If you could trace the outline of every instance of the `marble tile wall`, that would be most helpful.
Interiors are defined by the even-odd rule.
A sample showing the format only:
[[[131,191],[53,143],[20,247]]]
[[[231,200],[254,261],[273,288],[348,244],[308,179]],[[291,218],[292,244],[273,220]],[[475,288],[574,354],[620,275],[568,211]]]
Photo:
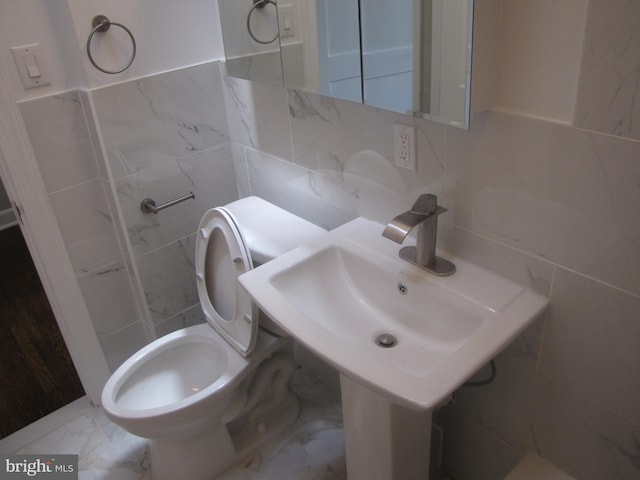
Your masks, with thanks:
[[[105,184],[100,172],[89,135],[80,93],[76,90],[21,103],[20,108],[55,214],[92,321],[110,365],[114,369],[131,352],[127,345],[144,343],[148,340],[145,332],[135,326],[139,319],[138,309],[132,293],[130,277],[114,228],[114,219],[105,194]]]
[[[640,21],[640,2],[624,0],[591,0],[589,4],[581,73],[576,112],[576,125],[587,129],[640,140],[640,29],[638,25]]]
[[[445,430],[444,469],[458,480],[493,480],[504,477],[526,451],[535,451],[580,480],[615,478],[629,480],[640,477],[640,371],[640,210],[640,142],[530,118],[487,112],[474,116],[469,132],[348,102],[227,78],[226,93],[236,169],[241,195],[256,194],[329,229],[360,214],[384,222],[410,206],[420,192],[436,193],[449,211],[441,217],[440,243],[444,248],[551,297],[551,308],[496,359],[499,377],[485,388],[460,388],[455,402],[437,413],[437,421]],[[416,124],[418,135],[418,171],[413,173],[392,166],[393,122]]]
[[[207,209],[238,199],[238,190],[226,116],[219,65],[212,63],[89,91],[70,92],[21,103],[21,110],[65,241],[96,330],[112,370],[156,336],[203,321],[195,286],[194,266],[195,232],[200,218]],[[160,204],[191,192],[197,197],[155,215],[143,214],[138,207],[142,199],[150,197]]]
[[[96,126],[99,131],[105,170],[123,225],[124,237],[141,290],[145,326],[155,335],[168,333],[176,329],[204,321],[198,304],[194,268],[195,234],[200,219],[207,209],[238,199],[238,192],[222,88],[222,79],[218,63],[210,63],[98,89],[91,92]],[[140,209],[140,202],[145,198],[151,198],[161,204],[189,193],[193,192],[196,197],[155,214],[144,214]]]

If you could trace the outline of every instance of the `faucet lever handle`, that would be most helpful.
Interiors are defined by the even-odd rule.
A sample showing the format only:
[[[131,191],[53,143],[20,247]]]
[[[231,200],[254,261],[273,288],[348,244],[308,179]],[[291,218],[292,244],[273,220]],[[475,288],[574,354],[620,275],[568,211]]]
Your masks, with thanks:
[[[437,196],[433,194],[421,194],[411,208],[409,212],[416,214],[428,216],[436,212],[437,206]]]

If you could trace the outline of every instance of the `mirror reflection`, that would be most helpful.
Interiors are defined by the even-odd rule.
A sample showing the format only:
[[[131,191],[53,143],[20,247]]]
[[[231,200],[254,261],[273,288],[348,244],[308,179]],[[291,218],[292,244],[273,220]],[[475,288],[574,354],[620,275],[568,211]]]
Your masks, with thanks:
[[[276,0],[248,0],[219,0],[228,75],[357,102],[388,110],[422,117],[464,128],[468,127],[471,65],[471,35],[473,0],[319,0]]]
[[[275,1],[234,0],[219,0],[219,7],[227,71],[230,76],[279,86],[283,86],[283,78],[278,26],[278,12]]]

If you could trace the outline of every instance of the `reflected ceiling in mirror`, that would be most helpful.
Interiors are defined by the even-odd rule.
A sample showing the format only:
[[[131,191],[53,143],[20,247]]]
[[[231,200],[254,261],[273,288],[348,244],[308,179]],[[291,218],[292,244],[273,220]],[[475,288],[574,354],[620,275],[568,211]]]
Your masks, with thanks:
[[[276,0],[247,0],[219,0],[227,69],[230,76],[253,80],[366,104],[383,109],[425,118],[463,128],[468,128],[470,95],[473,0],[319,0]]]

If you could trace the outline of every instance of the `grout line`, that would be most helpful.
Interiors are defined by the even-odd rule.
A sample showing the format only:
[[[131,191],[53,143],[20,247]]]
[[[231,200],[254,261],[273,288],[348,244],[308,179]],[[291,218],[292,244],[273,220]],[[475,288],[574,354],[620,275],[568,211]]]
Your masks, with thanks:
[[[587,274],[579,271],[550,259],[503,242],[494,238],[459,225],[451,223],[448,224],[455,229],[459,229],[472,235],[510,249],[553,266],[590,280],[599,284],[616,290],[634,297],[640,299],[640,292],[635,293],[622,287],[617,286]],[[554,278],[555,276],[555,268],[554,270]]]

